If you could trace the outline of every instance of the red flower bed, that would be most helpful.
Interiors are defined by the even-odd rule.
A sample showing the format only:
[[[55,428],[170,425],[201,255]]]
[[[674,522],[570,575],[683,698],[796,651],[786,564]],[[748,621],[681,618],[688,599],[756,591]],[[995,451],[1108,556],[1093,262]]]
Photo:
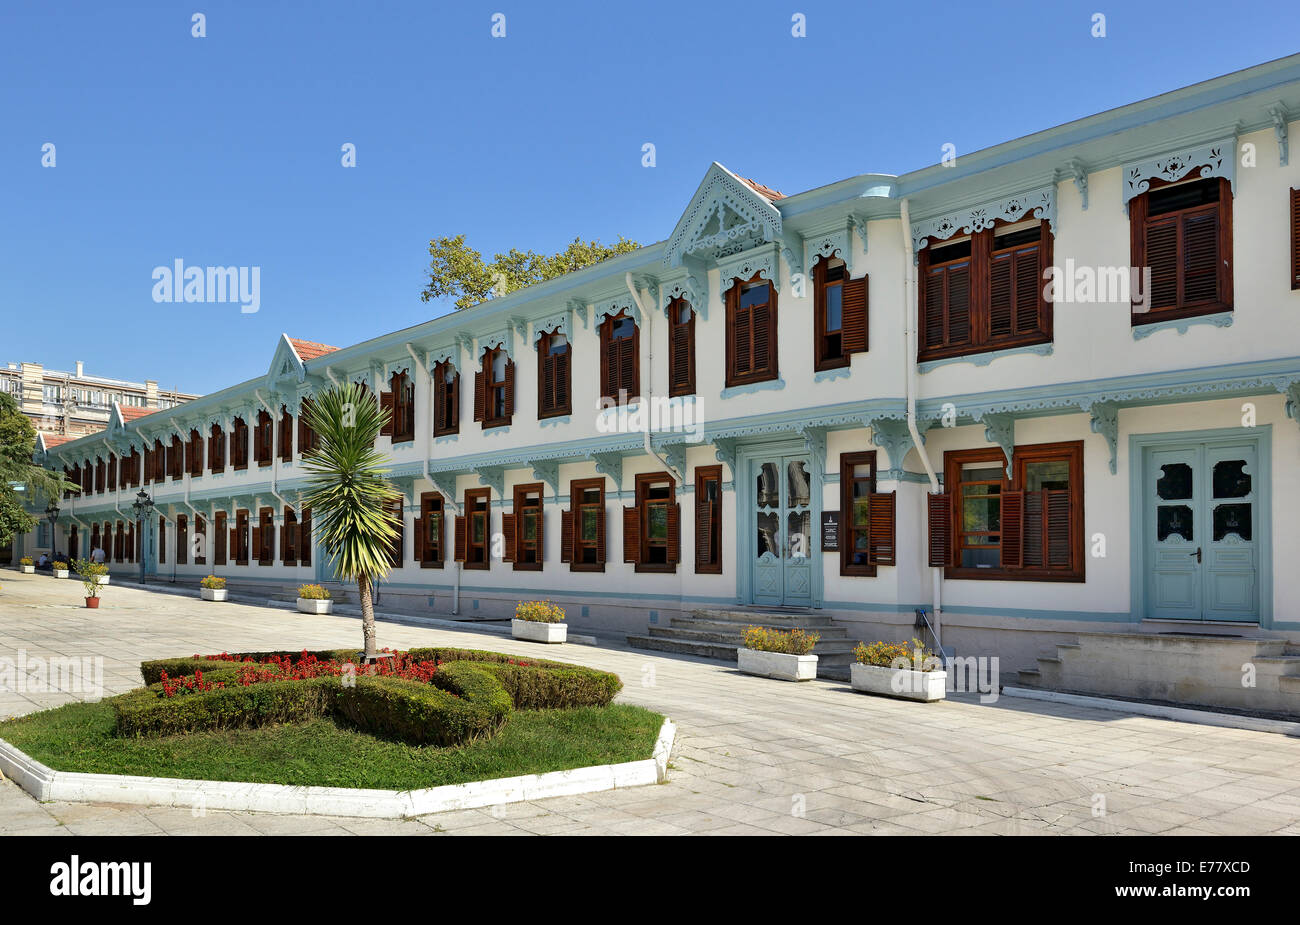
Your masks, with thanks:
[[[238,673],[233,683],[243,686],[266,683],[302,680],[324,676],[354,676],[358,674],[406,679],[427,683],[431,682],[441,663],[437,661],[413,659],[407,652],[392,652],[392,657],[368,666],[335,659],[323,660],[304,650],[297,656],[272,655],[256,661],[250,657],[241,661],[226,653],[194,657],[239,663]],[[225,682],[204,681],[202,671],[197,671],[194,675],[171,678],[164,671],[161,676],[162,691],[165,697],[197,693],[225,687]],[[511,664],[528,665],[511,660]]]

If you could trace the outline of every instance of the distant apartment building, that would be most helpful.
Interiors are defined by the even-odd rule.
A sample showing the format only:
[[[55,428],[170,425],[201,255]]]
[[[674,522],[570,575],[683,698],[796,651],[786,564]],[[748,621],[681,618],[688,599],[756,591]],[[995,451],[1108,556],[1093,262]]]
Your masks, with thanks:
[[[0,370],[0,390],[12,396],[17,402],[21,411],[31,419],[38,433],[51,438],[74,438],[102,431],[107,427],[114,402],[125,408],[137,408],[152,411],[169,409],[199,396],[160,388],[155,380],[137,382],[86,374],[83,361],[76,361],[74,371],[53,370],[36,363],[8,363],[6,368]]]

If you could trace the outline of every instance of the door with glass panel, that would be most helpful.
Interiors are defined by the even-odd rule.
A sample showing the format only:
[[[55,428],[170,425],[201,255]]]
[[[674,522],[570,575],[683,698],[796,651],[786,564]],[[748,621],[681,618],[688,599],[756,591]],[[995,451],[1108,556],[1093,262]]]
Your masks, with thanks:
[[[808,455],[775,455],[751,461],[751,476],[755,489],[755,555],[753,561],[753,603],[771,606],[811,606],[813,549],[816,538],[812,534],[811,473]]]
[[[1143,537],[1148,565],[1146,580],[1147,617],[1156,618],[1257,623],[1259,616],[1257,509],[1260,486],[1256,485],[1258,446],[1253,442],[1150,447],[1145,451],[1143,481],[1145,491]]]

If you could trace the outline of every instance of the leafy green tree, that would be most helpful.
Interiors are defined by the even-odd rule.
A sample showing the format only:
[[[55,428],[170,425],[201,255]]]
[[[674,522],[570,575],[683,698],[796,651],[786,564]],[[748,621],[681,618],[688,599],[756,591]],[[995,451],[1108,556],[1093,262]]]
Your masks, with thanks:
[[[374,448],[379,434],[391,413],[381,409],[374,397],[355,382],[317,394],[302,414],[319,439],[316,448],[304,456],[304,468],[310,477],[302,505],[310,508],[317,535],[323,547],[333,559],[339,578],[356,581],[362,609],[364,649],[367,657],[375,656],[375,624],[372,591],[373,581],[390,572],[389,550],[398,533],[386,514],[385,503],[401,498],[399,491],[385,478],[384,457]]]
[[[32,498],[32,506],[43,505],[62,496],[68,490],[78,489],[61,474],[33,463],[36,432],[29,419],[21,413],[15,400],[8,394],[0,393],[0,543],[9,543],[15,535],[27,533],[37,525],[37,518],[25,508],[24,498]]]
[[[512,248],[508,252],[495,254],[491,262],[485,262],[482,254],[466,245],[464,234],[430,241],[429,252],[432,258],[429,268],[429,279],[421,295],[423,301],[454,296],[456,310],[466,309],[485,301],[592,265],[639,248],[639,243],[620,237],[615,245],[608,246],[594,240],[585,243],[577,236],[560,254],[544,255]]]

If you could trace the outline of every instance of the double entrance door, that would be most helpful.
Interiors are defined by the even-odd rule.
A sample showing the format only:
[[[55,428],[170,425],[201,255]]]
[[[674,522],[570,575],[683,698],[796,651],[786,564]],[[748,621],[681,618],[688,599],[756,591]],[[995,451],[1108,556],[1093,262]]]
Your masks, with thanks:
[[[1260,494],[1268,489],[1259,483],[1258,441],[1246,440],[1238,442],[1210,442],[1152,446],[1144,449],[1143,472],[1144,501],[1142,541],[1145,545],[1147,618],[1258,623],[1260,610],[1259,563]]]
[[[811,606],[813,590],[813,565],[817,560],[813,522],[812,486],[810,458],[807,454],[773,454],[755,456],[749,460],[747,481],[753,488],[751,503],[753,533],[752,580],[751,584],[753,603],[768,606]]]

